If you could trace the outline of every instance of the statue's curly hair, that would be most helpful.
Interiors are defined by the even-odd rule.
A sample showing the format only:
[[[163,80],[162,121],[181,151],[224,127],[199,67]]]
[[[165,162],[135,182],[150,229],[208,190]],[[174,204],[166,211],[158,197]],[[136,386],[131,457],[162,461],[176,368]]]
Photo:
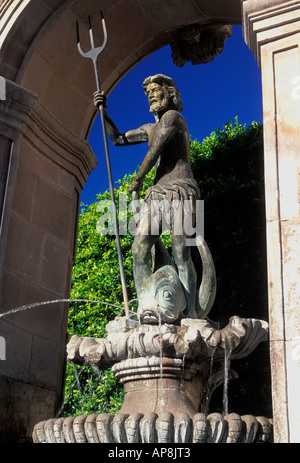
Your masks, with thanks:
[[[173,103],[175,109],[180,112],[183,110],[183,106],[181,98],[181,95],[177,87],[172,78],[169,77],[162,74],[155,74],[157,75],[147,77],[144,81],[143,83],[143,87],[144,91],[146,91],[146,87],[150,84],[152,83],[156,83],[166,88]]]

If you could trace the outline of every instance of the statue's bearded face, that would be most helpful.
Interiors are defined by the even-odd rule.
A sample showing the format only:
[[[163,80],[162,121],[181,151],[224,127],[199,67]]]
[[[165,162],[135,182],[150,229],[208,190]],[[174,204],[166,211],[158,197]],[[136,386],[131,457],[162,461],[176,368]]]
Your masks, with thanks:
[[[169,94],[166,89],[166,88],[156,83],[151,83],[146,87],[146,91],[145,92],[148,99],[149,104],[151,113],[157,113],[166,110],[168,106],[169,102]]]

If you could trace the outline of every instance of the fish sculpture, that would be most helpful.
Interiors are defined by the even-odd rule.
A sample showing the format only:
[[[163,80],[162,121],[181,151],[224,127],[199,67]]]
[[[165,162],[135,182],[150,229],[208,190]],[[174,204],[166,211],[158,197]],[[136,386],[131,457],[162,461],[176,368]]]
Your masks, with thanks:
[[[159,268],[147,278],[139,294],[138,317],[142,324],[174,323],[190,316],[186,311],[186,300],[184,290],[176,270],[175,266],[170,263],[168,265],[164,265]],[[201,284],[197,292],[196,305],[196,313],[198,319],[202,319],[207,316],[213,305],[216,293],[216,274],[212,256],[207,244],[202,236],[198,235],[196,238],[196,244],[200,254],[203,268]]]

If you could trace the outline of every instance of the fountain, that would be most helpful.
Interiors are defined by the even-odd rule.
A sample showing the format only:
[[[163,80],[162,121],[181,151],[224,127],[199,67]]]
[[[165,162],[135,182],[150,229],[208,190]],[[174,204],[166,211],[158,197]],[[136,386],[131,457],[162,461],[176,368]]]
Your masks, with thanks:
[[[141,208],[132,250],[134,278],[138,299],[137,314],[118,317],[106,325],[107,337],[98,339],[73,336],[67,346],[68,362],[79,365],[90,365],[96,368],[110,368],[123,385],[124,401],[118,414],[96,414],[46,420],[37,424],[32,432],[35,443],[207,443],[233,443],[270,442],[272,438],[272,423],[268,418],[228,413],[228,381],[238,376],[230,366],[231,360],[245,358],[262,342],[268,339],[268,324],[262,320],[231,317],[224,329],[207,318],[215,300],[216,290],[216,277],[213,259],[207,244],[195,226],[188,234],[183,225],[190,218],[194,225],[197,219],[196,204],[200,197],[198,186],[194,180],[189,161],[189,137],[185,121],[180,113],[182,106],[179,91],[171,78],[157,74],[145,80],[144,89],[157,123],[121,134],[107,113],[105,94],[97,92],[93,100],[104,112],[107,132],[114,143],[118,145],[149,141],[149,151],[130,188],[133,197],[137,197],[146,174],[155,164],[156,176],[153,186],[149,188]],[[215,389],[223,384],[223,413],[208,413],[210,398]],[[172,233],[172,248],[175,264],[161,242],[162,223],[169,223]],[[202,264],[202,277],[200,287],[196,288],[197,277],[191,255],[191,241],[198,249]],[[152,229],[158,229],[160,233],[154,234]]]
[[[226,380],[226,371],[230,380],[238,375],[229,366],[231,360],[242,358],[250,354],[259,343],[267,339],[268,331],[268,323],[258,320],[232,317],[226,327],[221,330],[213,327],[211,322],[204,320],[182,319],[180,325],[168,324],[158,325],[140,324],[137,320],[121,317],[107,324],[108,337],[99,339],[85,337],[73,336],[67,347],[68,361],[81,365],[92,365],[102,368],[110,367],[124,387],[124,401],[120,412],[116,415],[102,414],[87,416],[53,419],[35,425],[33,436],[34,442],[63,442],[142,443],[251,442],[269,442],[272,435],[271,421],[264,417],[244,416],[226,412],[226,405],[224,416],[218,413],[207,414],[210,397],[214,390]]]

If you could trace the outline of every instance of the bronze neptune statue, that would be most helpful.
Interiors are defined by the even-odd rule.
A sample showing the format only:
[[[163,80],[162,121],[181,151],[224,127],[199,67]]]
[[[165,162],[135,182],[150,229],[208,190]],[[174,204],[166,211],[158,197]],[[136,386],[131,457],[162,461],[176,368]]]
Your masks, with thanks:
[[[155,123],[148,123],[136,129],[121,133],[108,114],[105,94],[99,91],[94,94],[95,107],[103,106],[107,132],[113,143],[118,146],[148,142],[149,149],[137,175],[130,186],[133,199],[137,198],[142,187],[145,176],[155,166],[155,177],[153,185],[147,191],[141,212],[132,249],[135,286],[139,300],[138,318],[144,323],[157,323],[159,319],[164,322],[174,322],[183,317],[190,318],[204,318],[211,308],[215,295],[215,275],[213,262],[208,247],[201,236],[195,238],[202,258],[203,268],[203,276],[198,298],[196,285],[197,277],[191,255],[191,248],[187,240],[195,230],[187,231],[182,219],[188,214],[195,221],[196,203],[200,198],[200,192],[190,165],[190,150],[189,135],[186,122],[181,113],[183,107],[180,94],[172,78],[160,74],[146,78],[142,85],[149,102],[150,112],[155,116]],[[161,242],[160,235],[163,229],[164,212],[160,213],[156,206],[162,204],[177,205],[170,214],[169,223],[172,235],[172,249],[176,268]],[[152,249],[155,249],[153,261],[151,267],[150,258]],[[153,233],[154,227],[159,233]]]

